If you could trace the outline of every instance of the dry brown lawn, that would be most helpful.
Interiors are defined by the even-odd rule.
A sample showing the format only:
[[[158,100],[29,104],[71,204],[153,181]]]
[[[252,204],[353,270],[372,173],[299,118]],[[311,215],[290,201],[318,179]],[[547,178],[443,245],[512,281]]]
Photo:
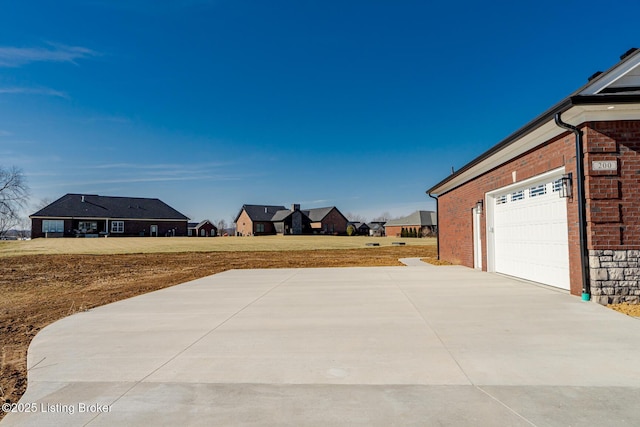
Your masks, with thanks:
[[[27,388],[26,357],[28,345],[37,332],[52,322],[77,312],[231,269],[372,266],[399,266],[398,258],[407,257],[435,258],[436,247],[425,240],[426,245],[390,246],[390,240],[386,246],[352,249],[235,251],[217,252],[189,252],[100,255],[80,254],[0,255],[0,348],[0,402],[17,402]],[[58,243],[66,245],[68,241]],[[0,420],[4,414],[0,412]]]
[[[40,239],[31,242],[7,243],[0,244],[0,396],[0,402],[17,402],[27,388],[26,357],[28,345],[37,332],[52,322],[77,312],[231,269],[376,266],[399,266],[398,258],[415,257],[437,264],[435,239],[407,239],[408,246],[391,246],[392,239],[381,240],[381,246],[364,248],[364,243],[374,241],[369,239],[357,240],[350,238],[309,238],[299,245],[293,240],[278,240],[273,238],[192,239],[188,241],[175,239],[110,239],[116,242],[107,242],[103,239]],[[621,305],[610,307],[633,316],[640,316],[640,306]],[[185,251],[185,245],[193,244],[190,252]],[[235,249],[223,246],[225,241]]]

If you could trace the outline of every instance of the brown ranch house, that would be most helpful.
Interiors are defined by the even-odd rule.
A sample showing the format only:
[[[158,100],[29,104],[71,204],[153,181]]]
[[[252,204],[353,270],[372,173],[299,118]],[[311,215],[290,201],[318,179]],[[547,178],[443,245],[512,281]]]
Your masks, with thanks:
[[[218,235],[218,230],[216,226],[209,220],[204,220],[199,223],[188,223],[188,237],[214,237]]]
[[[393,237],[402,237],[402,230],[415,230],[419,235],[419,237],[424,237],[434,235],[437,230],[437,216],[435,211],[423,211],[419,210],[414,212],[409,216],[387,221],[384,225],[386,236]]]
[[[293,204],[289,210],[283,206],[265,205],[252,205],[244,204],[235,220],[236,226],[236,235],[241,236],[252,236],[281,234],[286,235],[321,234],[329,235],[346,234],[348,219],[335,207],[316,208],[302,211],[299,204]]]
[[[620,62],[607,71],[591,75],[586,84],[481,155],[428,190],[428,194],[437,198],[439,253],[440,259],[482,270],[513,276],[565,290],[586,300],[592,299],[603,304],[620,302],[639,303],[640,296],[640,50],[632,49],[621,56]]]
[[[45,237],[63,237],[142,236],[154,237],[163,236],[187,236],[188,217],[158,199],[146,198],[116,197],[82,194],[67,194],[30,216],[32,224],[32,238]]]

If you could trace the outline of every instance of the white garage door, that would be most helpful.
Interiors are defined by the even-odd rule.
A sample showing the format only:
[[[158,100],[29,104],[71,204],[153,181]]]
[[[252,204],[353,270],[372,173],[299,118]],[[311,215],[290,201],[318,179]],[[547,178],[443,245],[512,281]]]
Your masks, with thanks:
[[[495,271],[565,289],[569,289],[569,271],[567,214],[566,199],[560,197],[561,183],[559,174],[542,180],[531,181],[526,185],[495,193],[493,200],[493,227]]]

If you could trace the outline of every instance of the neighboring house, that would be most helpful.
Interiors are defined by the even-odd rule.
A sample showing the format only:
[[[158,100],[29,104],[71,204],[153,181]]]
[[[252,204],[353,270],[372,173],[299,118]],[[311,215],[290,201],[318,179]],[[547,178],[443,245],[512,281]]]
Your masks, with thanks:
[[[346,234],[346,231],[348,220],[336,207],[326,207],[324,208],[316,208],[304,211],[303,212],[311,219],[311,227],[315,234]]]
[[[621,61],[606,72],[596,74],[582,87],[469,163],[428,190],[429,195],[436,196],[439,215],[439,259],[491,272],[501,273],[567,290],[588,300],[592,295],[597,302],[604,304],[623,301],[638,303],[640,299],[640,224],[638,214],[640,207],[639,175],[640,167],[640,50],[632,49],[621,57]]]
[[[423,211],[419,210],[406,217],[389,220],[384,225],[385,235],[389,237],[401,237],[403,229],[408,230],[415,230],[419,237],[424,237],[435,234],[437,230],[437,216],[435,211]]]
[[[286,210],[285,206],[261,205],[245,205],[241,209],[235,220],[236,226],[236,236],[248,236],[271,235],[276,234],[274,224],[272,220],[276,212]]]
[[[272,218],[276,234],[290,234],[295,235],[310,234],[312,231],[311,221],[307,214],[300,210],[300,204],[294,204],[290,210],[281,210],[276,212]]]
[[[369,235],[373,237],[384,237],[385,235],[385,231],[384,226],[386,222],[384,221],[373,221],[368,224],[369,228]]]
[[[204,220],[199,223],[188,223],[188,236],[193,237],[214,237],[218,235],[218,230],[216,226],[208,220]]]
[[[81,194],[67,194],[30,216],[32,223],[32,238],[45,237],[74,237],[123,236],[186,236],[189,218],[158,199],[123,197],[115,197]]]
[[[354,227],[356,235],[360,235],[369,236],[370,232],[370,228],[368,224],[361,222],[349,222],[348,225],[352,225]]]
[[[306,210],[301,210],[299,204],[294,204],[289,210],[283,206],[263,205],[244,205],[235,219],[236,227],[236,235],[241,236],[284,234],[345,234],[348,221],[340,211],[334,207],[318,208]]]

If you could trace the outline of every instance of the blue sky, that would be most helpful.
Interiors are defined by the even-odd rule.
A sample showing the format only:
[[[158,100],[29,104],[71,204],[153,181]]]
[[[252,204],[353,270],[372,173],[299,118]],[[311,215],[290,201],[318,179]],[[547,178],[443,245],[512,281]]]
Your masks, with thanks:
[[[306,208],[336,205],[343,213],[352,212],[371,219],[385,211],[400,217],[418,209],[435,209],[435,204],[424,191],[492,146],[585,83],[593,72],[610,68],[629,47],[640,47],[636,21],[640,4],[632,2],[559,1],[513,2],[340,1],[146,0],[6,1],[0,8],[0,165],[22,167],[31,187],[33,204],[44,198],[55,199],[69,192],[119,196],[158,197],[195,220],[224,219],[229,223],[243,204],[301,204]]]

